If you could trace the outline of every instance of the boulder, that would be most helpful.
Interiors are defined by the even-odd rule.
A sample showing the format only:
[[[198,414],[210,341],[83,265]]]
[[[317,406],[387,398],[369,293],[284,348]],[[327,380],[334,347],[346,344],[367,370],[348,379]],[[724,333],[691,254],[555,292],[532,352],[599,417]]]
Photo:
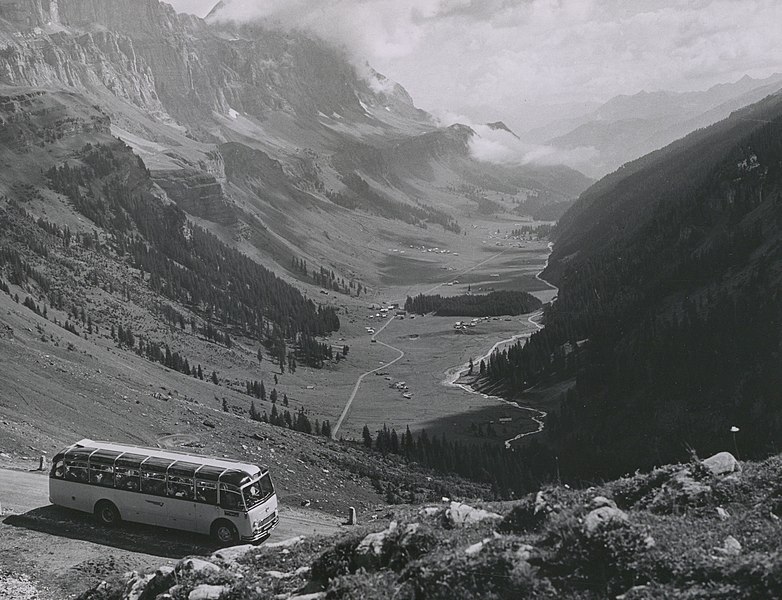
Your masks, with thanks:
[[[550,506],[542,491],[537,492],[535,499],[534,506],[534,514],[536,515],[540,513],[546,514],[552,511]]]
[[[305,538],[305,536],[298,536],[290,538],[276,542],[263,544],[263,549],[267,549],[288,548],[295,546],[302,542]]]
[[[728,511],[721,507],[717,507],[716,510],[718,515],[721,520],[728,520],[730,517],[730,513],[729,515]]]
[[[189,573],[193,574],[197,574],[213,572],[219,572],[220,568],[216,565],[214,563],[197,558],[188,558],[180,560],[175,569],[177,574]]]
[[[627,522],[628,518],[626,513],[620,509],[608,506],[605,506],[595,509],[588,513],[585,519],[585,527],[588,534],[591,534],[606,523],[611,522]]]
[[[720,452],[704,460],[703,461],[703,465],[709,469],[713,475],[717,476],[736,472],[741,470],[740,462],[729,452]]]
[[[445,511],[444,516],[447,524],[451,526],[462,526],[477,523],[491,519],[502,519],[501,515],[481,509],[477,509],[465,504],[453,501]]]
[[[127,583],[122,598],[125,600],[140,600],[146,589],[149,583],[154,576],[153,574],[146,575],[142,575],[136,572],[130,573],[130,578]]]
[[[742,547],[740,543],[737,539],[732,536],[728,536],[725,540],[722,547],[716,548],[717,551],[727,556],[737,556],[742,552]]]
[[[176,579],[174,567],[165,565],[158,568],[148,583],[144,591],[139,598],[139,600],[152,600],[156,599],[158,595],[167,590],[175,583]]]
[[[392,521],[387,529],[379,532],[369,534],[363,538],[356,548],[355,553],[356,562],[359,567],[372,568],[380,563],[388,537],[396,533],[398,525],[396,521]]]
[[[593,510],[599,508],[606,507],[617,508],[616,503],[612,500],[604,496],[596,496],[591,500],[589,504],[589,508]]]
[[[514,553],[515,558],[520,561],[528,562],[531,557],[534,550],[534,547],[528,544],[522,544]]]
[[[188,600],[219,600],[220,596],[229,590],[229,586],[201,584],[194,588],[188,595]]]
[[[245,545],[235,546],[221,549],[213,553],[212,557],[223,561],[229,565],[235,564],[238,560],[257,547],[251,544],[247,544]]]

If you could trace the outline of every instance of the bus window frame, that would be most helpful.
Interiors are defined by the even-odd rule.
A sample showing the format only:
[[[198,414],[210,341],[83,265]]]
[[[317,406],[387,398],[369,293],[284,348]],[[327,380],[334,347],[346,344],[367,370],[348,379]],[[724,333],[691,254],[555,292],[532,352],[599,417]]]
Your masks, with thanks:
[[[156,457],[148,457],[141,463],[140,470],[141,478],[140,493],[161,497],[167,497],[167,472],[173,460],[164,466],[164,463],[169,459],[160,459]],[[157,490],[149,490],[145,489],[145,480],[147,483],[151,481],[159,482],[160,487],[156,486]],[[151,475],[162,475],[162,478],[149,476]]]
[[[191,463],[184,461],[176,461],[168,467],[166,474],[166,495],[171,498],[185,500],[194,501],[196,492],[195,487],[195,475],[202,465]],[[179,495],[176,491],[172,491],[173,486],[181,486],[182,491],[186,489],[186,493]],[[172,477],[176,479],[172,482]],[[189,482],[189,486],[185,487]]]

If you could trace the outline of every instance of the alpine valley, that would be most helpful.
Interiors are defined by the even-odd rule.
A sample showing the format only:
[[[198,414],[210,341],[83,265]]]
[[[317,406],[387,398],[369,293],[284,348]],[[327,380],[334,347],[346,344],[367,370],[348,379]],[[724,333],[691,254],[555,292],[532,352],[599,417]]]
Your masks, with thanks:
[[[222,21],[223,1],[204,19],[178,12],[158,0],[0,0],[0,596],[28,600],[434,598],[754,598],[782,596],[780,441],[782,431],[782,77],[743,78],[698,92],[644,92],[603,103],[576,102],[583,112],[524,133],[503,113],[484,124],[444,123],[418,107],[408,91],[353,54],[308,32],[257,21]],[[215,456],[268,467],[279,503],[279,523],[266,544],[219,550],[208,537],[129,522],[105,529],[84,514],[50,503],[47,462],[58,450],[85,437]],[[544,143],[546,160],[486,160],[485,148],[528,148]],[[588,149],[594,158],[581,172],[550,159]],[[477,11],[473,2],[461,2],[454,12]]]

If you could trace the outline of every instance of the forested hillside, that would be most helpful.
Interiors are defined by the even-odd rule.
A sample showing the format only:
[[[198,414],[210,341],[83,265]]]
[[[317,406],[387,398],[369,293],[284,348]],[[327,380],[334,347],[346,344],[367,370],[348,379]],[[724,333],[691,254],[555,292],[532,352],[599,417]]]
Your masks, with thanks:
[[[734,448],[744,456],[763,456],[773,451],[782,431],[782,374],[779,369],[782,332],[782,296],[779,292],[782,253],[782,96],[772,96],[668,147],[626,166],[586,191],[557,228],[555,250],[545,276],[560,286],[559,300],[546,310],[546,327],[524,347],[517,346],[491,360],[488,377],[518,391],[551,380],[575,376],[577,384],[557,413],[550,415],[547,426],[564,474],[605,475],[682,458],[690,446],[703,454],[733,444],[731,428],[736,427]]]

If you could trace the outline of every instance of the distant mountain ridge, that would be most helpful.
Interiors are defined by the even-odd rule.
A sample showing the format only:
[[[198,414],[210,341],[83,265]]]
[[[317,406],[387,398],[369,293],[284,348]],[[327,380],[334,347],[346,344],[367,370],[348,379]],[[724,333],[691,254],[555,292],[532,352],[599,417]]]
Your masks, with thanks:
[[[664,146],[699,128],[708,126],[726,117],[733,111],[758,101],[782,88],[782,74],[776,74],[763,79],[756,79],[746,76],[733,83],[718,84],[704,91],[689,92],[643,91],[633,95],[621,95],[611,99],[592,112],[576,119],[559,122],[528,132],[530,138],[561,149],[594,148],[598,151],[597,159],[582,167],[589,175],[598,177],[607,174],[623,164]]]

